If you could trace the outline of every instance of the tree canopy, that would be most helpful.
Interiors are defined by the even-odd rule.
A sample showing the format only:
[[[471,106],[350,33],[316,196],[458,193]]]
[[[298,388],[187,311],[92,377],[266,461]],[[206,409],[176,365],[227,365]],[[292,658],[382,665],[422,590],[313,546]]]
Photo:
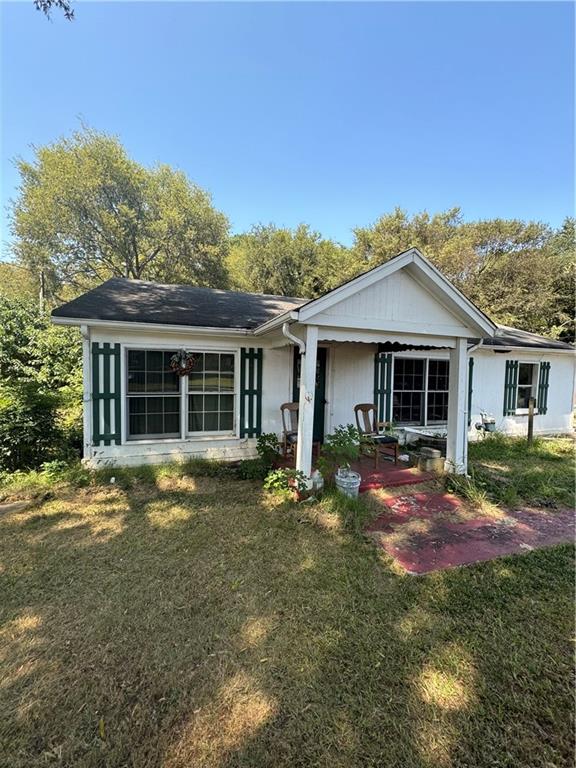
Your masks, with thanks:
[[[238,289],[279,295],[313,297],[336,285],[344,280],[349,266],[349,255],[346,249],[330,240],[324,239],[305,224],[301,224],[293,230],[268,224],[254,226],[248,233],[234,237],[227,263],[232,285]]]
[[[433,215],[423,212],[411,216],[397,207],[392,213],[383,216],[370,227],[356,229],[352,251],[354,263],[353,272],[358,273],[387,260],[410,247],[417,247],[458,287],[496,322],[563,338],[574,338],[573,316],[574,304],[574,221],[568,218],[558,233],[541,222],[525,222],[518,220],[496,219],[465,222],[458,207]]]
[[[149,169],[129,158],[117,138],[87,128],[48,146],[36,148],[33,162],[17,161],[21,179],[18,196],[12,211],[15,252],[20,262],[36,273],[43,273],[49,287],[57,294],[66,285],[82,290],[113,276],[169,282],[185,282],[203,286],[226,287],[227,275],[224,261],[228,245],[228,222],[225,216],[214,208],[208,193],[189,181],[183,173],[164,165]]]
[[[495,321],[570,341],[574,339],[575,253],[575,221],[568,217],[558,231],[541,222],[500,218],[466,222],[459,207],[432,214],[425,211],[410,215],[399,207],[381,217],[370,226],[355,228],[353,245],[345,248],[302,223],[293,229],[261,224],[230,238],[227,218],[213,206],[209,195],[180,172],[164,164],[148,169],[130,158],[117,138],[85,128],[69,137],[35,150],[32,161],[17,160],[22,183],[11,213],[17,266],[0,265],[4,296],[21,297],[38,296],[40,274],[51,304],[70,297],[112,276],[117,276],[312,298],[414,246],[419,248],[438,268]]]
[[[71,3],[67,0],[34,0],[34,4],[36,9],[42,12],[49,18],[53,9],[55,8],[61,10],[65,18],[71,22],[74,18],[74,10]]]

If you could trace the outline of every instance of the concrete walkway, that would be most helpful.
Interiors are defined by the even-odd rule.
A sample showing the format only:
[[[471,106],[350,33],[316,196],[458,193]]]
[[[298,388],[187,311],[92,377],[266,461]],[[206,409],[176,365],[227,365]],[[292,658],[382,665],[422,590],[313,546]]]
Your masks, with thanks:
[[[569,509],[557,510],[531,509],[507,510],[499,517],[471,513],[462,500],[449,494],[427,491],[378,500],[385,510],[367,529],[368,534],[409,573],[423,574],[456,566],[469,564],[574,540],[575,512]]]

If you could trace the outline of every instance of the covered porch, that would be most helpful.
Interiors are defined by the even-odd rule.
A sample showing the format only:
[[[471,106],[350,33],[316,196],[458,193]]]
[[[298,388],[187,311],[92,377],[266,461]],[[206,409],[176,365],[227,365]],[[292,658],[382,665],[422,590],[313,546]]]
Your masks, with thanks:
[[[294,398],[298,403],[296,468],[309,477],[313,467],[313,444],[319,440],[314,433],[319,411],[324,413],[325,436],[337,425],[354,424],[354,404],[374,403],[378,422],[390,422],[397,413],[392,384],[392,359],[399,354],[411,353],[417,356],[438,356],[447,361],[447,389],[444,402],[446,445],[445,470],[456,473],[467,473],[468,393],[468,351],[470,339],[494,335],[495,328],[491,321],[452,285],[417,251],[413,249],[258,329],[257,333],[276,335],[279,344],[293,344],[299,355],[298,379],[294,373]],[[327,364],[326,389],[320,396],[325,402],[316,403],[319,359]],[[381,469],[391,481],[393,465]]]

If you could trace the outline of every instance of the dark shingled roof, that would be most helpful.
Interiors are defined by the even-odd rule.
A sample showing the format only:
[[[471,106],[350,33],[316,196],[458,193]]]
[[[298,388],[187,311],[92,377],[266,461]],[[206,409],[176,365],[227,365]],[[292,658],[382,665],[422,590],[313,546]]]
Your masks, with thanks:
[[[123,278],[112,278],[101,285],[56,309],[52,313],[53,317],[86,319],[216,328],[253,329],[281,313],[297,308],[308,300],[304,299],[195,287],[186,285],[170,285]]]
[[[574,351],[574,347],[567,343],[560,341],[551,339],[526,331],[506,326],[498,325],[495,337],[483,339],[483,346],[490,347],[520,347],[549,349],[570,350]]]
[[[108,321],[134,322],[167,325],[251,330],[284,312],[297,309],[309,301],[308,299],[228,291],[177,284],[172,285],[122,278],[112,278],[101,285],[56,309],[52,313],[53,317]],[[495,337],[482,340],[485,347],[518,347],[565,350],[574,350],[572,345],[506,326],[498,326]]]

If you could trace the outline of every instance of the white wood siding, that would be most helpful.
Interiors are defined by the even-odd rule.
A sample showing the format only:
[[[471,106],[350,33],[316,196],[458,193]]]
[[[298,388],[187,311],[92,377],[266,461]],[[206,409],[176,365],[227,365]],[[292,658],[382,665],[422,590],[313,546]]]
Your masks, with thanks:
[[[498,429],[513,434],[526,434],[527,416],[502,416],[505,362],[509,358],[527,362],[547,361],[551,363],[547,414],[535,416],[535,432],[570,432],[575,362],[571,355],[527,351],[496,354],[491,350],[478,350],[472,354],[475,360],[473,384],[471,439],[475,439],[478,434],[474,426],[482,409],[495,417]],[[125,350],[130,347],[165,349],[185,347],[200,350],[238,350],[242,347],[263,347],[262,431],[281,435],[280,403],[292,400],[292,379],[293,347],[272,348],[262,339],[251,337],[203,337],[192,333],[122,332],[91,328],[91,341],[117,343],[122,344],[122,419],[126,419],[125,388]],[[336,425],[354,423],[353,407],[358,402],[373,402],[374,354],[377,348],[375,344],[327,343],[326,433],[331,432]],[[92,465],[158,463],[164,461],[198,457],[232,460],[255,456],[255,440],[235,437],[197,437],[184,439],[122,441],[122,445],[90,448],[87,457]],[[448,350],[433,350],[429,352],[402,352],[401,356],[447,358]]]
[[[478,435],[475,424],[480,421],[480,411],[486,412],[495,417],[497,430],[514,435],[526,435],[527,429],[528,415],[503,416],[504,385],[506,360],[517,360],[521,362],[538,363],[545,361],[551,363],[546,415],[536,414],[534,422],[534,433],[567,432],[572,431],[572,416],[575,368],[575,361],[572,355],[564,353],[543,352],[529,349],[525,351],[516,350],[503,354],[487,349],[480,349],[473,353],[474,363],[472,406],[471,410],[472,422],[469,437],[474,440]]]
[[[436,335],[465,336],[469,334],[462,322],[406,272],[399,271],[374,284],[363,289],[322,312],[312,319],[315,324],[336,325],[340,327],[397,330],[417,333],[423,329]]]

